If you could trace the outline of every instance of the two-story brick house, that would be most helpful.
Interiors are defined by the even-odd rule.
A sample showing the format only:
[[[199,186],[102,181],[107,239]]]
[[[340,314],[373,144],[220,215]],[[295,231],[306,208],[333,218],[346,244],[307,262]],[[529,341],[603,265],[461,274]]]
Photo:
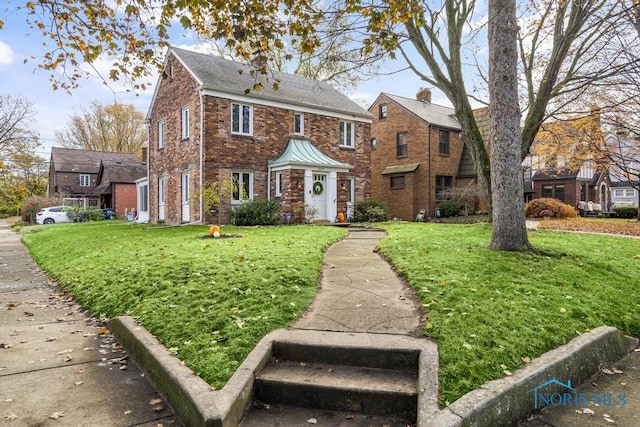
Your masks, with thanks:
[[[460,137],[461,127],[455,118],[453,109],[431,103],[431,90],[422,89],[417,93],[416,100],[386,93],[381,93],[368,110],[373,114],[372,133],[371,176],[372,198],[384,201],[387,205],[391,216],[398,219],[411,220],[423,209],[427,217],[433,217],[440,202],[449,198],[448,192],[455,184],[463,148],[463,144]]]
[[[146,167],[137,154],[53,147],[51,151],[48,185],[48,197],[59,199],[62,205],[74,206],[118,209],[118,217],[123,218],[125,209],[132,211],[136,208],[136,189],[135,180],[146,174]],[[129,196],[133,190],[133,199]]]
[[[231,208],[247,199],[277,200],[283,213],[293,212],[300,203],[315,207],[316,217],[335,221],[338,212],[346,212],[348,204],[366,198],[370,191],[370,137],[371,115],[364,109],[327,84],[279,72],[269,73],[268,80],[259,91],[254,85],[264,80],[264,76],[255,76],[247,65],[212,56],[170,47],[165,60],[165,72],[159,79],[147,117],[149,133],[149,221],[174,224],[189,222],[217,222],[218,216],[209,216],[210,206],[205,206],[198,190],[208,183],[232,180],[238,186],[229,199],[223,199],[218,207],[222,223],[228,222]],[[272,82],[278,82],[279,89],[273,90]]]

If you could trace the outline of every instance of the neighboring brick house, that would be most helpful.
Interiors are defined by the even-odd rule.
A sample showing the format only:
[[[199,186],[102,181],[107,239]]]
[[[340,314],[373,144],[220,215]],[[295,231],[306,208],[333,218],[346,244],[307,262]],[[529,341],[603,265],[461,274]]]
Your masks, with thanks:
[[[111,159],[101,161],[96,181],[97,187],[91,192],[90,196],[99,196],[100,200],[99,206],[102,208],[109,208],[115,210],[117,219],[124,219],[129,215],[137,216],[138,204],[138,191],[136,186],[136,182],[147,175],[146,163],[141,162],[137,156],[125,156],[120,160],[115,161]],[[141,196],[146,197],[146,192]]]
[[[115,178],[119,184],[123,184],[122,176],[125,174],[120,166],[124,164],[125,168],[139,168],[139,165],[144,165],[137,154],[76,149],[53,147],[51,151],[51,155],[49,172],[48,197],[59,199],[61,204],[73,206],[104,208],[111,208],[120,203],[116,198],[115,186],[110,185],[111,177]],[[130,181],[133,185],[135,195],[135,181]],[[135,199],[130,208],[135,208]],[[103,165],[109,165],[106,172]],[[118,168],[118,172],[108,172]],[[102,188],[96,191],[99,185]],[[128,170],[127,175],[132,172]]]
[[[611,185],[608,174],[596,170],[592,163],[587,162],[577,171],[571,171],[566,168],[556,169],[543,169],[535,171],[532,178],[533,186],[532,198],[555,198],[578,209],[586,211],[579,202],[591,202],[597,205],[589,210],[608,212],[612,209],[610,193]]]
[[[461,127],[455,118],[453,109],[431,103],[431,92],[427,89],[420,89],[415,100],[382,92],[368,110],[374,115],[372,126],[371,182],[372,190],[372,198],[384,201],[387,205],[391,216],[396,219],[413,220],[420,211],[424,210],[427,217],[435,216],[439,203],[449,198],[448,190],[455,187],[463,149],[463,144],[460,137]]]
[[[611,191],[612,184],[606,167],[599,167],[591,151],[593,146],[599,146],[604,143],[598,114],[592,114],[584,117],[546,123],[541,128],[530,150],[530,155],[523,161],[525,192],[525,201],[543,197],[557,199],[578,209],[581,214],[591,211],[609,212],[612,208]],[[591,202],[590,207],[586,207]]]
[[[371,116],[367,111],[327,84],[284,73],[270,72],[261,90],[255,90],[254,85],[264,77],[255,77],[247,65],[212,56],[170,47],[165,60],[165,72],[158,82],[147,117],[149,129],[149,221],[173,224],[189,222],[217,222],[219,213],[222,223],[228,222],[231,208],[243,202],[243,193],[251,200],[277,200],[283,213],[294,212],[300,203],[315,207],[317,217],[333,221],[355,201],[367,198],[370,192],[370,136]],[[210,215],[211,206],[205,206],[198,191],[209,183],[226,181],[231,179],[245,192],[234,191],[231,197],[221,201],[218,214]],[[278,81],[279,90],[272,89],[272,83]]]

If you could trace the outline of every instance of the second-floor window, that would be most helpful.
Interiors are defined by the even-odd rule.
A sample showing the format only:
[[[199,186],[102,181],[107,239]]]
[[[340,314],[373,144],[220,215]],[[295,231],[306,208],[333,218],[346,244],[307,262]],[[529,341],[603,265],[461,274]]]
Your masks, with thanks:
[[[406,132],[402,132],[397,134],[397,157],[404,157],[408,156],[408,133]]]
[[[90,175],[82,174],[79,177],[79,186],[83,187],[87,187],[90,186]]]
[[[387,104],[381,104],[379,107],[379,119],[386,119],[387,117]]]
[[[236,134],[251,135],[252,133],[252,120],[253,122],[252,114],[253,114],[251,105],[247,105],[234,103],[232,105],[232,133]]]
[[[189,137],[189,124],[190,120],[189,113],[189,107],[183,107],[181,110],[181,138],[184,139],[188,139]]]
[[[164,123],[163,121],[159,121],[157,130],[158,136],[157,134],[158,140],[158,148],[163,148],[164,146]]]
[[[450,153],[450,131],[440,130],[439,135],[439,154],[444,155],[449,155]]]
[[[294,133],[299,135],[303,135],[304,133],[304,114],[302,113],[294,113]]]
[[[354,123],[349,121],[340,121],[340,138],[339,145],[343,147],[347,147],[354,148]]]

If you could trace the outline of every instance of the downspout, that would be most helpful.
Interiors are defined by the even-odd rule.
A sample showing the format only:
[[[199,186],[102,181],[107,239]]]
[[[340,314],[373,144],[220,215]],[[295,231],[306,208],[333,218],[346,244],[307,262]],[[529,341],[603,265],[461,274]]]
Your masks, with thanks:
[[[199,161],[200,165],[199,182],[200,195],[199,196],[200,218],[199,222],[204,223],[203,190],[203,166],[204,144],[204,126],[203,128],[204,120],[203,92],[201,88],[199,91],[200,107],[200,128]]]
[[[150,174],[150,150],[151,146],[150,133],[150,129],[151,123],[149,119],[145,120],[147,132],[147,142],[146,159],[144,159],[146,166],[147,188],[147,200],[148,218],[148,222],[151,222],[150,208],[151,204],[150,191],[151,187]]]
[[[268,163],[268,167],[267,186],[267,200],[270,201],[271,199],[271,191],[270,193],[271,188],[271,184],[270,180],[271,176],[271,167]]]
[[[434,213],[432,210],[432,156],[431,147],[432,143],[431,138],[431,125],[429,122],[428,127],[428,213],[429,218]]]

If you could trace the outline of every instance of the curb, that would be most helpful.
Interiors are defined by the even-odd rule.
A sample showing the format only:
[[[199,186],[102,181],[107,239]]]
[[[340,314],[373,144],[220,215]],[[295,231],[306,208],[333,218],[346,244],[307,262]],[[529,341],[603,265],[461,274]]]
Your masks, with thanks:
[[[586,381],[601,369],[618,361],[630,352],[638,343],[638,339],[625,336],[615,328],[602,326],[575,338],[568,343],[546,353],[535,359],[524,367],[515,371],[511,376],[489,382],[479,388],[468,393],[441,411],[431,420],[421,418],[419,425],[426,426],[453,427],[512,425],[519,420],[526,418],[536,410],[532,390],[552,379],[559,379],[564,382],[569,378],[576,386]],[[545,389],[553,393],[567,391],[557,385],[549,385]]]
[[[270,333],[259,342],[222,389],[216,391],[188,368],[130,316],[112,318],[108,323],[112,332],[166,399],[185,426],[235,427],[241,422],[252,401],[254,380],[272,357],[274,342],[325,344],[355,348],[376,348],[386,345],[419,350],[419,385],[417,426],[454,427],[512,425],[518,420],[526,418],[536,410],[531,390],[554,378],[569,379],[576,385],[585,381],[601,369],[621,359],[638,344],[638,339],[625,336],[615,328],[599,327],[574,339],[568,343],[544,354],[507,377],[489,382],[463,396],[442,411],[438,406],[438,356],[436,344],[429,340],[397,335],[384,335],[383,341],[380,334],[353,333],[304,330],[277,330]],[[552,384],[547,389],[552,392],[562,391]]]

